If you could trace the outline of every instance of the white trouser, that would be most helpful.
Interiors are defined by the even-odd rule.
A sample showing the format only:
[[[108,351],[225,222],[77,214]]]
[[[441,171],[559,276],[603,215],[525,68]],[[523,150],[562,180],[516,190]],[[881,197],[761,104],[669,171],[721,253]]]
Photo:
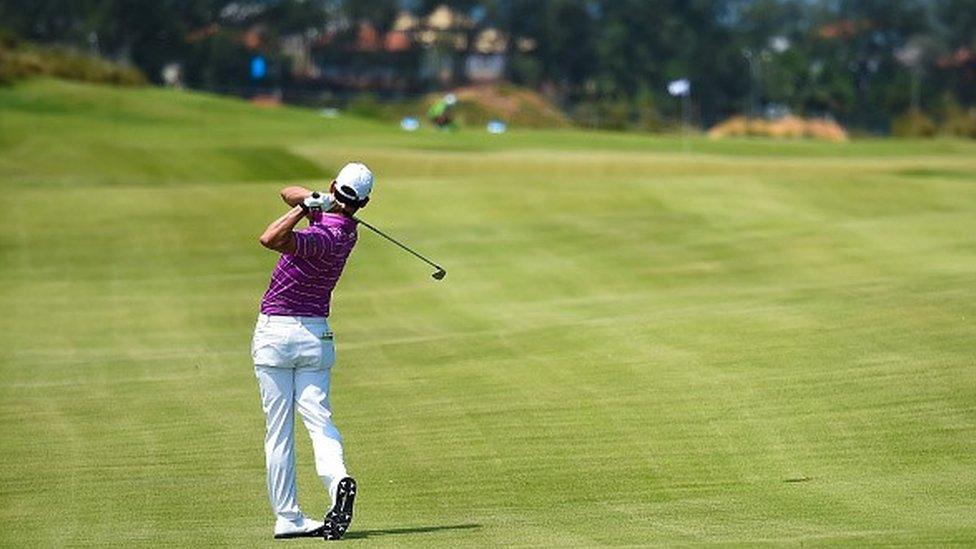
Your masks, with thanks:
[[[297,502],[294,449],[294,414],[296,407],[311,437],[317,471],[334,502],[336,484],[346,475],[340,434],[332,422],[330,405],[328,400],[331,368],[335,360],[334,342],[326,318],[293,317],[260,315],[257,323],[252,344],[252,355],[266,419],[265,445],[268,493],[272,509],[280,521],[298,522],[302,515]]]

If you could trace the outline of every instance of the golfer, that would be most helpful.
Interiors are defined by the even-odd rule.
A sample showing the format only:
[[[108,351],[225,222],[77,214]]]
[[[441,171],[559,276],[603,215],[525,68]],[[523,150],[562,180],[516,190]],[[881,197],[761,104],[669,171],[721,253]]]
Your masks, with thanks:
[[[454,109],[457,102],[457,97],[452,93],[446,95],[440,100],[430,107],[428,114],[428,118],[437,128],[442,130],[453,129],[458,129],[454,122]]]
[[[262,302],[252,342],[252,356],[266,420],[265,450],[269,499],[275,517],[274,538],[323,536],[327,539],[339,539],[350,525],[357,484],[346,470],[340,434],[332,421],[329,400],[330,375],[335,359],[333,335],[328,323],[331,294],[357,241],[356,223],[351,216],[368,202],[373,183],[373,173],[362,163],[349,163],[340,171],[326,193],[313,192],[301,187],[287,187],[281,191],[281,197],[292,209],[271,223],[259,238],[262,245],[281,254]],[[333,506],[321,522],[302,514],[297,501],[294,449],[294,417],[297,410],[311,437],[317,471],[330,495]],[[295,227],[305,217],[311,222],[307,228],[296,231]]]

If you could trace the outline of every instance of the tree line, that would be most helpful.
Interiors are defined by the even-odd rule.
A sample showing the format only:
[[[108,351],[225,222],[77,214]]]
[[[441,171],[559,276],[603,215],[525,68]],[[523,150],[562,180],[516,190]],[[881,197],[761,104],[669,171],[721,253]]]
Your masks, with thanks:
[[[510,36],[532,40],[532,50],[509,49],[505,71],[506,80],[545,92],[570,112],[596,111],[651,125],[679,116],[680,102],[666,94],[667,82],[686,77],[691,84],[692,118],[706,125],[739,112],[757,116],[788,112],[812,116],[831,116],[855,128],[886,131],[895,117],[911,111],[939,116],[974,108],[976,95],[976,0],[295,0],[237,1],[205,0],[0,0],[0,29],[23,39],[72,45],[135,64],[156,81],[163,66],[177,59],[184,65],[189,86],[246,79],[247,62],[238,39],[207,29],[232,15],[237,26],[260,25],[267,38],[264,46],[273,60],[281,37],[330,28],[340,40],[354,40],[358,22],[367,21],[382,33],[390,29],[402,9],[422,17],[443,4],[462,14],[478,28],[495,27]],[[371,57],[361,60],[368,69]]]

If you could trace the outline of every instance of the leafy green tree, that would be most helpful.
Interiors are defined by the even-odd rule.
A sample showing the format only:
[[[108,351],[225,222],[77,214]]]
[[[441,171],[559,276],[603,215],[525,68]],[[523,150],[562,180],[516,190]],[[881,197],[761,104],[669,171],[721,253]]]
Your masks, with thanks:
[[[886,128],[894,117],[916,102],[929,113],[938,112],[950,98],[962,111],[976,104],[972,51],[976,50],[976,0],[256,0],[237,4],[258,8],[246,20],[228,24],[219,16],[232,0],[0,0],[0,28],[31,40],[69,44],[135,63],[149,76],[158,79],[160,66],[172,61],[183,61],[190,82],[211,86],[235,86],[247,83],[247,62],[252,54],[236,39],[242,28],[260,22],[265,38],[262,53],[275,63],[280,55],[278,39],[288,34],[346,29],[316,53],[328,64],[339,64],[364,73],[382,71],[391,66],[419,66],[420,51],[410,55],[351,51],[359,22],[368,21],[381,32],[388,30],[399,9],[410,9],[422,17],[443,3],[465,15],[480,29],[492,25],[516,38],[528,38],[535,46],[526,52],[510,40],[508,76],[517,83],[551,91],[568,111],[579,102],[591,120],[614,119],[647,126],[653,112],[676,120],[680,105],[664,93],[669,79],[684,78],[691,80],[693,109],[707,125],[728,116],[776,104],[807,115],[832,115],[849,124],[867,128]],[[188,42],[187,35],[214,23],[222,23],[205,38]],[[919,58],[909,55],[916,46],[923,48]]]

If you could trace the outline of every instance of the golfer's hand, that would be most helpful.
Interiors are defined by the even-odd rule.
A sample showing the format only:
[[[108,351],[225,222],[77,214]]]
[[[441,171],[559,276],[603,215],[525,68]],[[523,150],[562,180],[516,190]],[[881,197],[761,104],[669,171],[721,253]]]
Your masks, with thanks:
[[[307,211],[322,212],[328,212],[335,206],[335,198],[330,194],[322,193],[317,191],[311,193],[311,195],[305,198],[302,203],[303,209]]]

